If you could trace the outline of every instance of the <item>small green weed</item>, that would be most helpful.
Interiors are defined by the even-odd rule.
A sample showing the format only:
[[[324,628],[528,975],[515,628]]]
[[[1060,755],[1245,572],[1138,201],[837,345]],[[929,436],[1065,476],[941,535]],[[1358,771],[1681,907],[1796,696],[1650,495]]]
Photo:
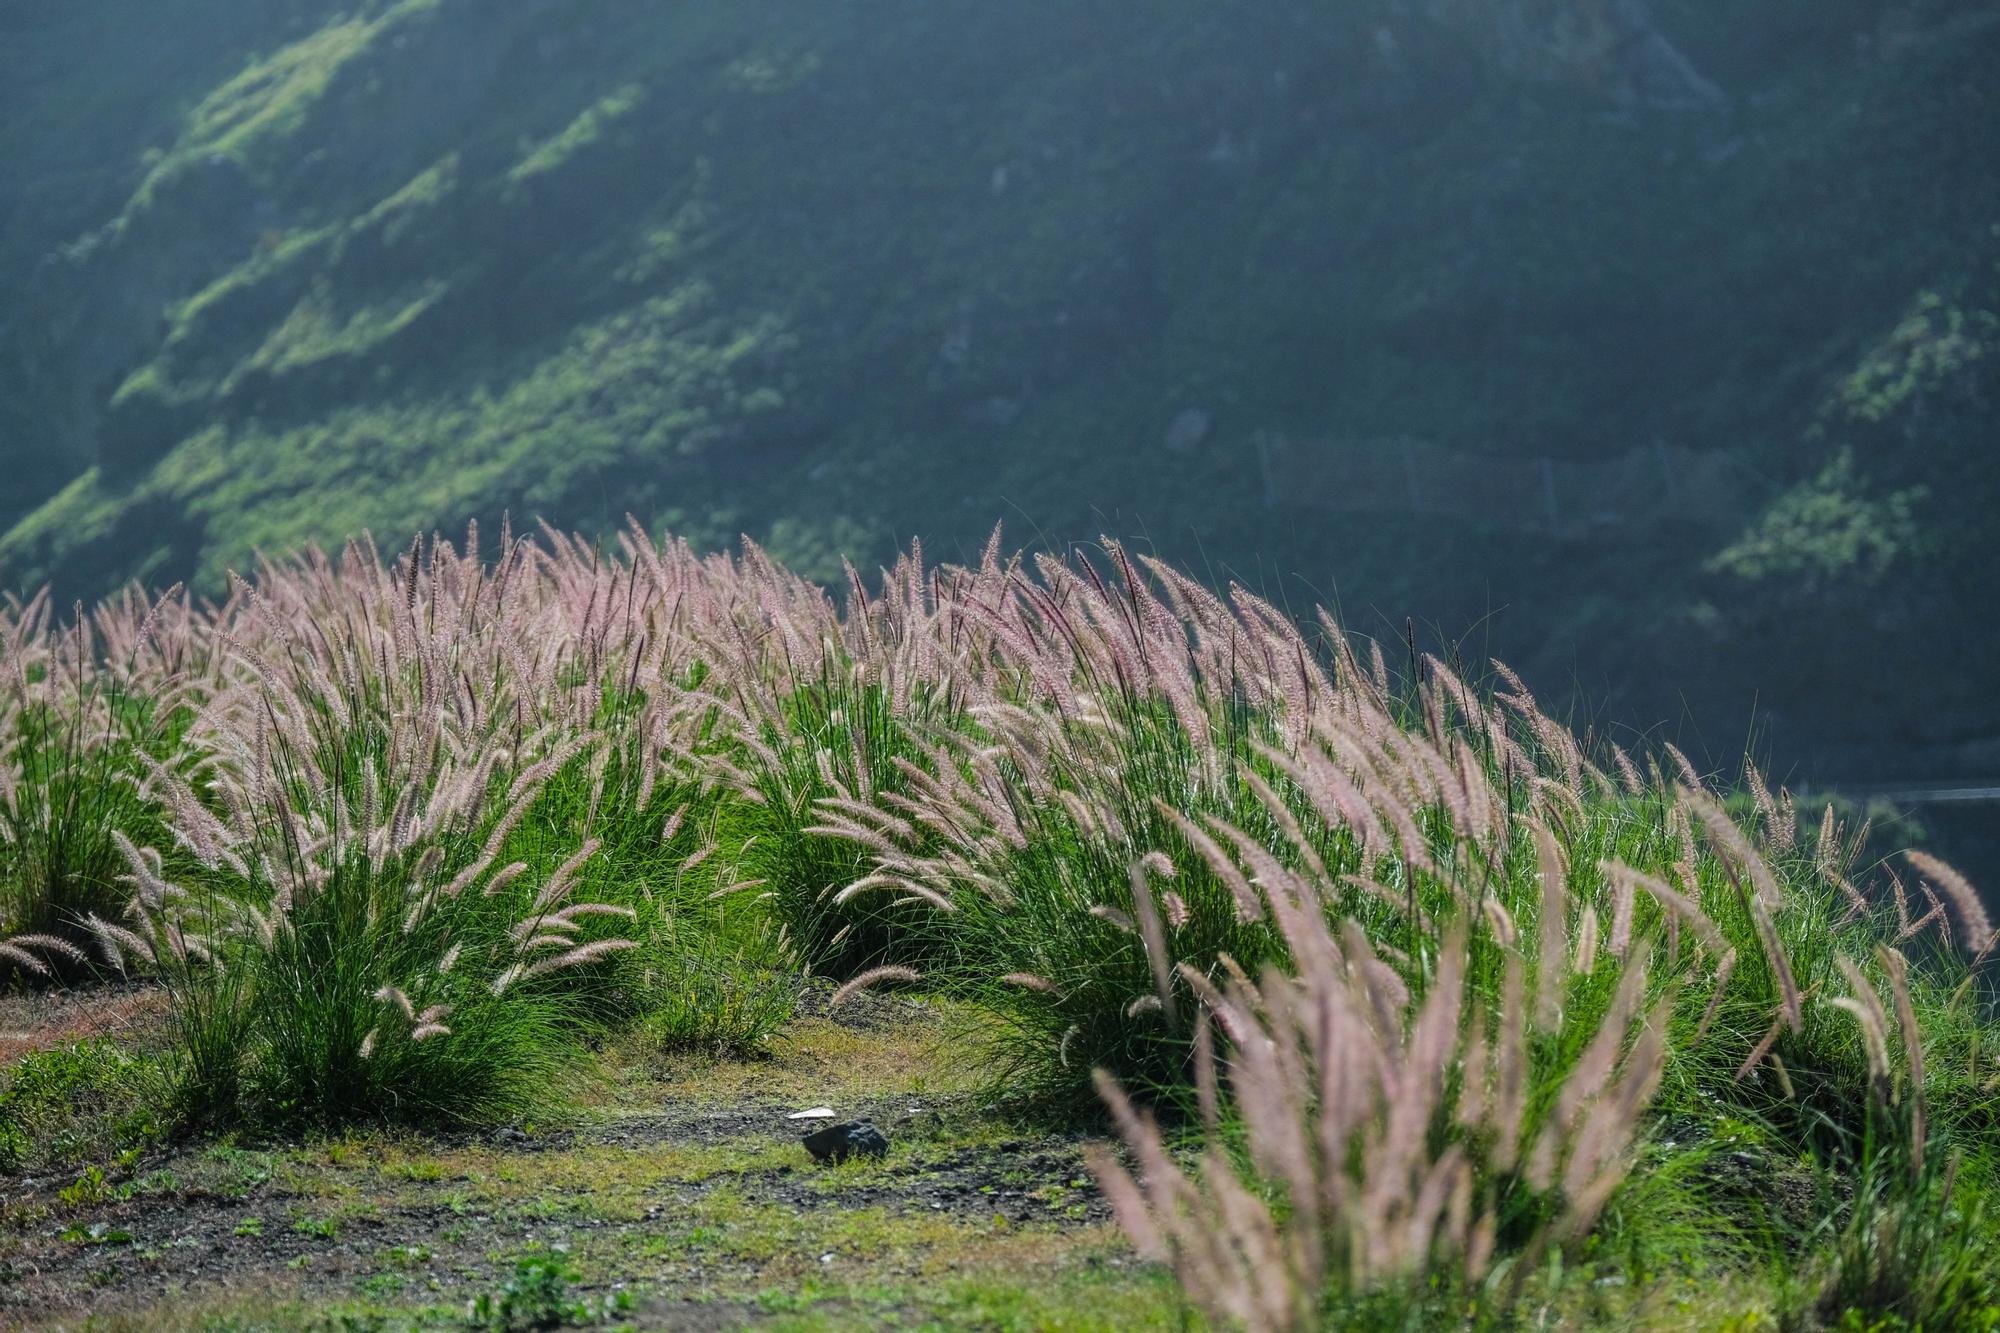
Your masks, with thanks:
[[[274,1160],[270,1153],[245,1150],[226,1143],[210,1147],[203,1156],[205,1163],[212,1163],[222,1171],[222,1178],[209,1186],[224,1197],[241,1200],[270,1180],[274,1169]]]
[[[179,1187],[178,1177],[173,1171],[159,1168],[118,1186],[114,1192],[116,1198],[121,1200],[147,1194],[159,1194],[172,1192]]]
[[[300,1217],[294,1221],[293,1229],[297,1234],[331,1240],[338,1236],[342,1223],[340,1218],[335,1215],[323,1218]]]
[[[385,1253],[385,1261],[389,1266],[400,1269],[410,1269],[422,1267],[429,1264],[433,1258],[433,1253],[426,1245],[414,1244],[394,1246]]]
[[[92,1206],[106,1201],[111,1194],[101,1167],[91,1166],[84,1171],[73,1184],[58,1191],[58,1198],[63,1204],[73,1207]]]
[[[81,1223],[73,1224],[62,1233],[62,1240],[83,1245],[121,1245],[134,1243],[133,1233],[100,1222],[87,1225]]]
[[[481,1294],[468,1303],[465,1320],[470,1327],[501,1333],[529,1333],[534,1330],[595,1324],[632,1308],[629,1293],[618,1291],[596,1298],[574,1292],[570,1286],[582,1276],[560,1253],[543,1252],[525,1255],[517,1260],[514,1273],[497,1291]]]

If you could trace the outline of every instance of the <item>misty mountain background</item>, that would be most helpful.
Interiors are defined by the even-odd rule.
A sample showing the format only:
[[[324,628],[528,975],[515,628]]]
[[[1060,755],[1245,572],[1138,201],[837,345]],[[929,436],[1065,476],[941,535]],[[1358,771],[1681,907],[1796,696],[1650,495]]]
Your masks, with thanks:
[[[2000,494],[2000,3],[1938,0],[1393,0],[1104,2],[476,0],[11,0],[0,29],[0,586],[89,599],[133,578],[217,592],[260,551],[535,518],[594,535],[636,518],[716,548],[744,533],[819,577],[918,540],[932,557],[970,557],[1000,520],[1012,547],[1120,536],[1304,609],[1329,601],[1358,632],[1512,662],[1544,698],[1622,740],[1662,737],[1731,772],[1748,746],[1795,788],[1869,793],[2000,784],[1994,505]],[[1939,849],[2000,882],[1993,803],[1920,804]]]

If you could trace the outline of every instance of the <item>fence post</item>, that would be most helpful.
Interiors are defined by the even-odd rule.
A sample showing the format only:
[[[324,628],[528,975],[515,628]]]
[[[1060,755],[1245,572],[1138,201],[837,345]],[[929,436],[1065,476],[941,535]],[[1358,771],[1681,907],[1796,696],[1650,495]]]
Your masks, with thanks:
[[[1253,438],[1257,452],[1262,480],[1264,504],[1267,509],[1276,508],[1276,487],[1272,471],[1270,455],[1270,440],[1268,432],[1258,431]]]

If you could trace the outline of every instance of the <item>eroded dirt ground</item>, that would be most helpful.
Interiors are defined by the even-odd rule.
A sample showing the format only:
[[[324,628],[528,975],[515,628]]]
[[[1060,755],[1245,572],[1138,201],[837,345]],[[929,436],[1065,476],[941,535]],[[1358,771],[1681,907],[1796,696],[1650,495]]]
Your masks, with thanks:
[[[208,1141],[101,1167],[101,1184],[70,1173],[0,1179],[0,1323],[12,1327],[177,1329],[465,1327],[469,1302],[500,1291],[522,1258],[557,1252],[574,1273],[570,1294],[597,1303],[623,1292],[606,1325],[643,1328],[884,1327],[1131,1329],[1180,1325],[1170,1285],[1124,1245],[1084,1167],[1079,1136],[1007,1118],[973,1081],[962,1014],[881,998],[858,1010],[798,1017],[758,1060],[710,1061],[611,1049],[579,1074],[582,1111],[557,1126],[522,1125],[460,1138],[377,1132],[306,1142]],[[887,1158],[822,1168],[811,1161],[789,1112],[825,1104],[845,1118],[869,1116],[892,1140]],[[118,1015],[10,1001],[0,1015],[25,1051],[72,1030],[109,1031],[148,1012],[146,999],[129,993],[106,997]]]

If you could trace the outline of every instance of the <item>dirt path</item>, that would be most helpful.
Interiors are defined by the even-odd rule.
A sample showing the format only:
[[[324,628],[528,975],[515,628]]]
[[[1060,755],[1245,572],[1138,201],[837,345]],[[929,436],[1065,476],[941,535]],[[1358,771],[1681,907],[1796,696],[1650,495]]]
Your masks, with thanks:
[[[572,1123],[452,1139],[377,1132],[303,1144],[207,1143],[104,1170],[102,1185],[72,1175],[1,1180],[0,1321],[15,1327],[372,1329],[464,1326],[468,1301],[500,1298],[523,1260],[559,1263],[567,1300],[619,1304],[608,1322],[642,1328],[815,1327],[1142,1328],[1174,1322],[1164,1280],[1129,1255],[1084,1168],[1077,1136],[1009,1122],[984,1103],[951,1050],[963,1016],[901,1003],[841,1024],[819,1015],[794,1021],[763,1059],[744,1062],[663,1061],[634,1050],[607,1051],[588,1073],[585,1111]],[[820,1104],[876,1122],[892,1140],[887,1157],[829,1168],[813,1164],[788,1113]]]

